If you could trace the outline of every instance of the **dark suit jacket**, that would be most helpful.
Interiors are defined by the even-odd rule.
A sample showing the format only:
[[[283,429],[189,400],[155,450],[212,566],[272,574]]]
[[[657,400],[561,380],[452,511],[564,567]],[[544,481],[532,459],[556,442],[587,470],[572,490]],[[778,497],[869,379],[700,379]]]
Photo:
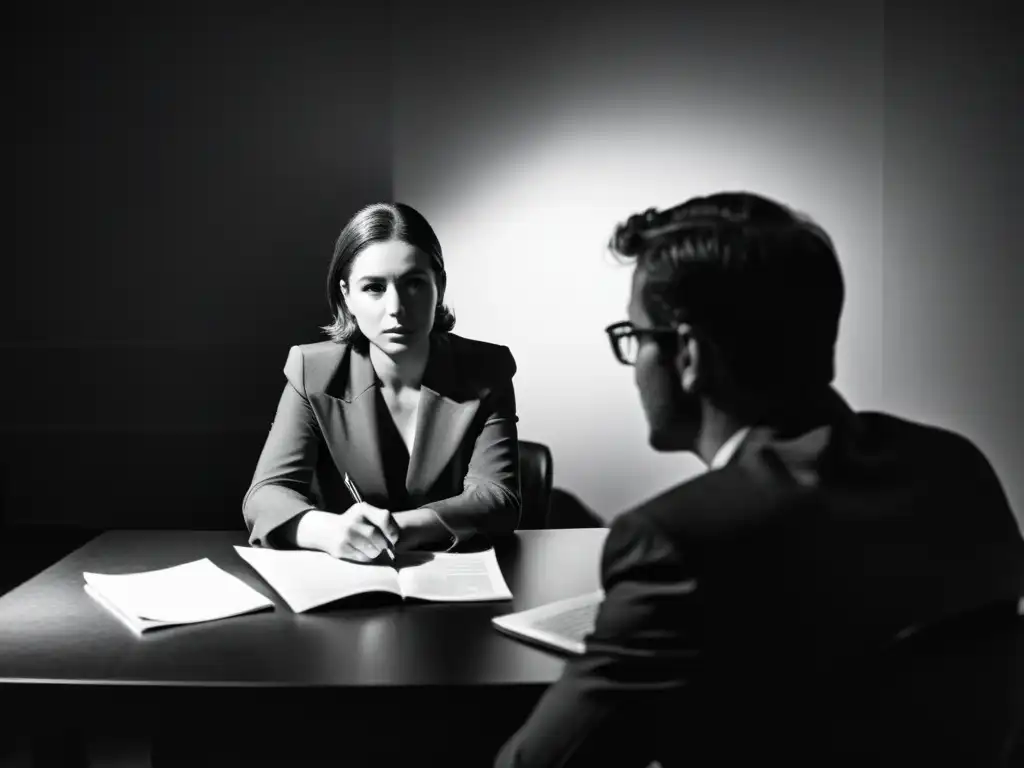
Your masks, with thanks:
[[[729,463],[670,490],[613,521],[604,549],[600,575],[606,595],[585,655],[569,661],[561,679],[548,690],[526,724],[505,744],[497,766],[646,766],[654,758],[664,765],[771,765],[770,755],[792,757],[805,744],[814,765],[839,765],[839,761],[813,751],[825,745],[831,705],[822,695],[835,691],[844,670],[856,669],[897,639],[1000,602],[1010,611],[1024,591],[1024,542],[1000,485],[985,457],[966,438],[878,413],[855,414],[832,392],[816,416],[788,431],[753,428]]]
[[[382,429],[394,426],[380,421],[379,383],[368,356],[349,345],[329,341],[292,347],[284,369],[286,380],[274,420],[242,506],[252,546],[274,546],[267,536],[282,524],[310,508],[342,513],[354,502],[342,484],[346,471],[366,502],[395,511],[426,506],[434,511],[459,543],[477,534],[494,535],[513,531],[519,523],[520,498],[516,405],[512,380],[517,366],[508,348],[445,333],[432,335],[430,355],[422,384],[415,439],[400,499],[389,493],[381,442]]]

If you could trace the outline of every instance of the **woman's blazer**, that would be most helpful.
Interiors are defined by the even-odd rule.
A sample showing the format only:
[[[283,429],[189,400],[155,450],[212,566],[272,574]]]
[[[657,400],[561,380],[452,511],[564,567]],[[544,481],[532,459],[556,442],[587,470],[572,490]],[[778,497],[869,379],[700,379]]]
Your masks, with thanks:
[[[310,508],[342,513],[354,502],[342,483],[346,472],[366,502],[396,512],[389,499],[381,452],[377,387],[381,386],[368,356],[350,344],[328,341],[291,347],[284,370],[287,381],[242,508],[251,546],[274,546],[267,535],[286,522]],[[453,536],[453,546],[476,534],[493,535],[514,531],[520,518],[520,495],[516,404],[512,380],[517,367],[508,347],[463,338],[448,332],[431,335],[431,348],[422,383],[413,447],[405,480],[406,509],[426,507],[434,511]]]

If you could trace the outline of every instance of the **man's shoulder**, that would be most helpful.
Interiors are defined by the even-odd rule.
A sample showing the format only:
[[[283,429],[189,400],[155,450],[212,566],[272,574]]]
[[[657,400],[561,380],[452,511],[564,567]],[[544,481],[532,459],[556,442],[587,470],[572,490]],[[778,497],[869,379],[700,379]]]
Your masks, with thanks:
[[[921,488],[938,506],[943,495],[984,491],[991,492],[1000,482],[988,457],[979,445],[965,434],[949,428],[876,411],[858,413],[859,431],[845,451],[850,464],[856,468],[858,476],[877,477],[885,476]]]
[[[1000,484],[986,456],[972,440],[953,430],[880,412],[863,412],[855,415],[854,433],[834,432],[829,448],[811,457],[810,478],[787,466],[782,444],[769,441],[744,446],[729,465],[682,481],[617,516],[624,534],[642,535],[644,531],[682,546],[690,544],[727,545],[779,524],[791,529],[791,523],[807,522],[817,529],[835,519],[850,525],[868,511],[866,519],[879,523],[893,517],[904,521],[911,512],[934,520],[945,498],[984,498],[999,506],[996,517],[1007,517]]]
[[[801,490],[772,484],[746,470],[740,464],[732,463],[720,469],[703,473],[669,488],[646,500],[621,516],[628,525],[656,530],[671,539],[690,538],[714,538],[730,535],[794,501]]]
[[[865,448],[889,454],[901,453],[908,457],[926,461],[942,458],[953,460],[983,457],[981,449],[966,435],[948,428],[879,411],[858,412],[857,417],[861,424]]]

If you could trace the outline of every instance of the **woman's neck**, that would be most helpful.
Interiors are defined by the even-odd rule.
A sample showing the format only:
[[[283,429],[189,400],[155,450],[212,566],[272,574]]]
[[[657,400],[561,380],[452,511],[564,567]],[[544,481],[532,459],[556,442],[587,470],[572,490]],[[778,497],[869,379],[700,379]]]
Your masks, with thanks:
[[[397,391],[407,388],[418,389],[421,384],[429,356],[430,348],[429,337],[397,354],[390,355],[371,343],[369,347],[369,356],[376,374],[386,388]]]

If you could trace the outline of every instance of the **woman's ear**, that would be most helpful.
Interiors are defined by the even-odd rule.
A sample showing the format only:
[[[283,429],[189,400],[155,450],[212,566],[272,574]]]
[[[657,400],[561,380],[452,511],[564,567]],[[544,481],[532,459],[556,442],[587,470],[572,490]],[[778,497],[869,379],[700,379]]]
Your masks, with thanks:
[[[686,323],[680,323],[677,327],[677,349],[674,361],[681,386],[685,394],[693,394],[697,392],[702,381],[702,358],[700,346],[691,326]]]
[[[348,307],[349,293],[349,288],[346,280],[342,278],[339,281],[340,292],[342,300],[345,304],[347,310]]]

